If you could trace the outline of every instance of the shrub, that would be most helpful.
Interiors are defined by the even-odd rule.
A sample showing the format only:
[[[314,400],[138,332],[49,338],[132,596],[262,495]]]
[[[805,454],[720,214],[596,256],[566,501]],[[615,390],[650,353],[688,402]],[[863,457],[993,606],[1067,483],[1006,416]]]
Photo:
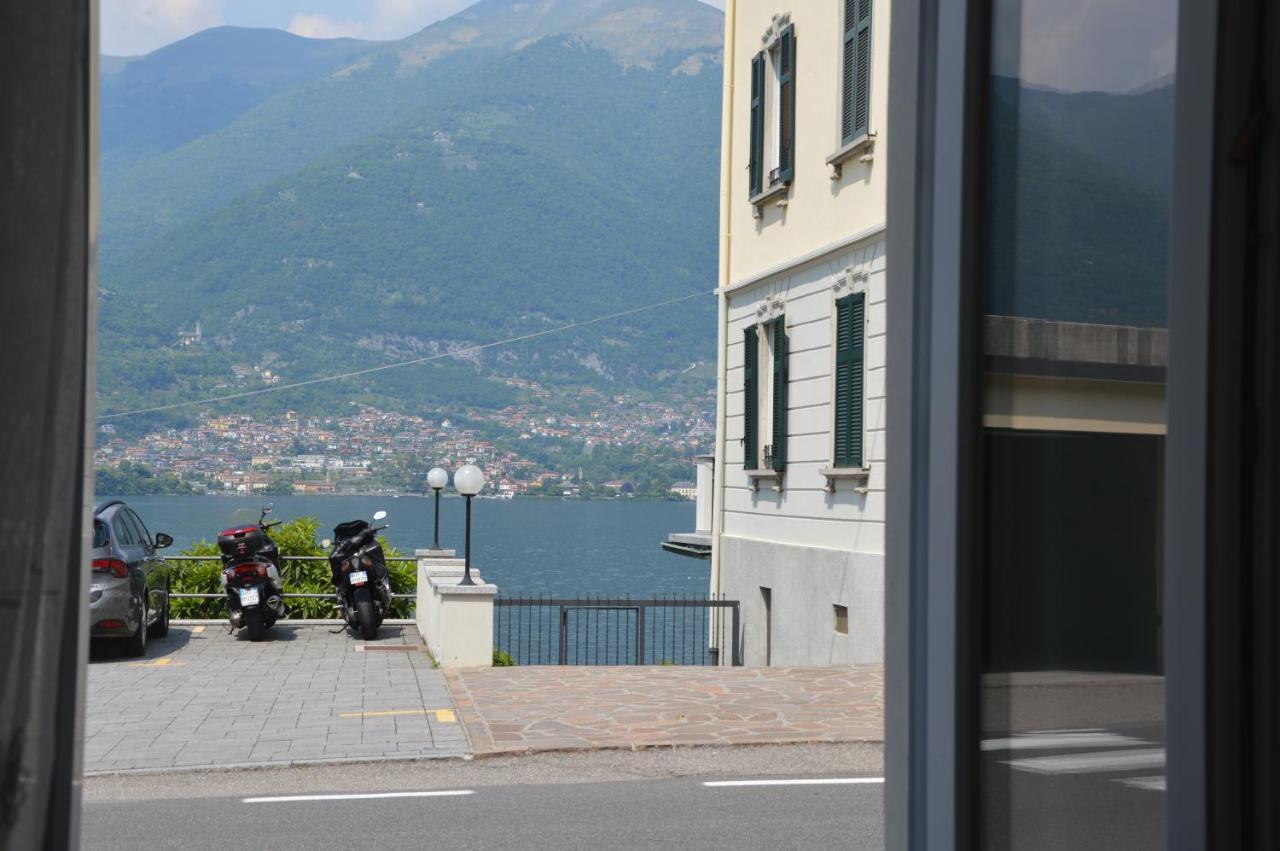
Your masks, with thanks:
[[[494,648],[492,656],[492,666],[497,667],[505,667],[516,666],[516,662],[510,654],[498,648]]]

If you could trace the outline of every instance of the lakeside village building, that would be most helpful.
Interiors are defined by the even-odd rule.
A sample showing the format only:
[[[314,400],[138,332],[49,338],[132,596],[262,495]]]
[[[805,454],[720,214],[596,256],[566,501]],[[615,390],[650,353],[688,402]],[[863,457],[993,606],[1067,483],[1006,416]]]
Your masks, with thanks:
[[[731,92],[722,149],[719,365],[718,426],[714,476],[704,460],[698,474],[714,493],[713,508],[698,507],[698,533],[671,536],[667,549],[711,558],[711,593],[742,602],[743,661],[748,665],[814,665],[882,661],[884,628],[886,265],[885,243],[886,171],[882,156],[888,85],[889,3],[851,0],[841,5],[812,0],[789,3],[785,13],[765,0],[740,0],[726,20],[726,90]]]

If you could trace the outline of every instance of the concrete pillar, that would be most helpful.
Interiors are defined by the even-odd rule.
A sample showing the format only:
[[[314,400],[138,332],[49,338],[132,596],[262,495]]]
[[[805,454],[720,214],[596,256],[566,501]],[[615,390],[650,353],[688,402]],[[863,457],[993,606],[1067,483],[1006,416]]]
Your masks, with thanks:
[[[464,560],[455,556],[455,551],[451,549],[419,549],[414,552],[417,557],[417,595],[415,609],[415,619],[421,639],[430,646],[429,635],[439,622],[437,611],[437,602],[431,591],[430,579],[434,577],[449,577],[460,578],[463,574]]]
[[[493,600],[498,590],[496,585],[481,582],[473,566],[472,577],[478,584],[464,586],[459,584],[461,569],[456,574],[432,573],[427,577],[431,601],[431,613],[427,631],[424,635],[429,651],[440,666],[445,668],[462,667],[491,666],[493,650]]]
[[[713,514],[714,455],[701,455],[694,458],[696,466],[696,516],[695,531],[700,534],[709,534],[712,528]]]

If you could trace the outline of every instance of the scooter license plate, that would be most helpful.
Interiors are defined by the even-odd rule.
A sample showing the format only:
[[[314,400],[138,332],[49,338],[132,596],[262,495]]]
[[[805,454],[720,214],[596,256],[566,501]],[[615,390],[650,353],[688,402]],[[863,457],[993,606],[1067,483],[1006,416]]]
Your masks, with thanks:
[[[241,588],[239,591],[241,606],[247,606],[258,605],[260,601],[260,596],[257,588]]]
[[[350,584],[355,585],[360,585],[367,584],[368,580],[368,575],[366,571],[354,571],[350,573],[349,578]]]

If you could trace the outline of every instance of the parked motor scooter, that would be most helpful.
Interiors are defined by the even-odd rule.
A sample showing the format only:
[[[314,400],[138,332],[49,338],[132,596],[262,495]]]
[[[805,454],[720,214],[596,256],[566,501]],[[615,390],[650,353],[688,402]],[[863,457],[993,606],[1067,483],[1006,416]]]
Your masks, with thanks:
[[[340,618],[353,629],[357,629],[365,641],[376,639],[379,628],[391,607],[391,591],[384,553],[377,539],[377,533],[387,528],[389,524],[375,525],[363,520],[355,520],[337,525],[333,530],[334,540],[321,542],[325,548],[332,546],[329,559]],[[374,524],[388,516],[385,511],[378,511],[373,516]]]
[[[255,522],[247,521],[244,509],[233,513],[231,525],[218,534],[217,540],[223,564],[221,580],[225,593],[230,625],[233,630],[243,628],[248,639],[252,641],[261,640],[265,631],[286,614],[280,571],[281,561],[278,549],[268,531],[282,521],[265,522],[273,506],[266,504]]]

